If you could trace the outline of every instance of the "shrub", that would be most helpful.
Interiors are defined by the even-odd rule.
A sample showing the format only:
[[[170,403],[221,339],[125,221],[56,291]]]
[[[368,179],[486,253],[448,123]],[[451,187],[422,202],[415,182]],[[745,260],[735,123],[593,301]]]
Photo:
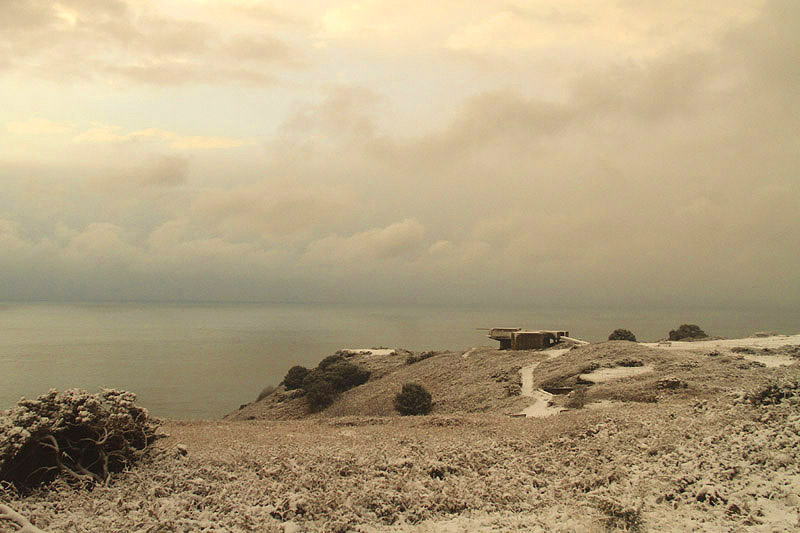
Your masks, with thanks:
[[[147,446],[154,440],[158,421],[150,417],[146,409],[135,405],[136,394],[107,388],[97,395],[84,390],[72,389],[59,393],[53,388],[47,393],[34,400],[21,399],[16,406],[0,417],[0,480],[10,483],[18,488],[29,488],[63,475],[70,481],[85,486],[105,483],[113,472],[120,471],[142,456]]]
[[[287,389],[298,388],[302,389],[305,393],[312,411],[320,411],[332,403],[338,394],[364,383],[370,378],[370,372],[362,367],[347,361],[340,355],[334,354],[323,359],[313,371],[299,366],[291,368],[284,381]]]
[[[635,502],[629,499],[625,500],[617,500],[605,495],[595,495],[593,499],[596,507],[605,515],[601,520],[607,531],[617,531],[619,530],[632,532],[641,531],[643,526],[642,511],[643,505],[641,501]]]
[[[336,391],[341,392],[348,390],[364,383],[369,379],[370,372],[360,366],[347,362],[340,362],[328,366],[322,371],[325,378],[332,384]]]
[[[431,395],[422,385],[414,383],[407,383],[403,385],[401,392],[394,397],[394,408],[402,415],[420,415],[430,413],[432,406],[432,399]]]
[[[304,379],[310,371],[305,367],[297,365],[290,368],[284,378],[283,382],[286,389],[289,390],[297,389],[301,387]]]
[[[272,385],[267,385],[259,394],[256,400],[256,402],[260,401],[273,393],[276,389],[276,387]]]
[[[696,339],[707,338],[708,336],[699,326],[691,324],[683,324],[676,330],[670,330],[668,339],[671,341],[678,341],[686,339]]]
[[[309,372],[302,381],[302,388],[306,393],[307,400],[312,411],[320,411],[332,403],[337,393],[336,389],[321,370],[316,369]]]
[[[427,351],[421,353],[417,356],[413,355],[409,355],[406,359],[406,364],[413,364],[420,361],[425,360],[438,354],[434,351]]]
[[[615,362],[615,366],[628,367],[640,367],[644,366],[644,362],[641,360],[628,358],[626,359],[619,360]]]
[[[754,405],[775,405],[785,400],[800,397],[800,380],[796,379],[787,379],[780,382],[774,380],[767,383],[756,389],[749,392],[745,397]]]
[[[333,365],[345,362],[345,359],[341,355],[336,354],[325,357],[318,365],[317,369],[324,370]]]
[[[625,329],[616,329],[609,335],[608,340],[622,340],[634,342],[637,342],[635,335],[629,330]]]
[[[586,398],[587,386],[576,386],[571,393],[567,396],[567,400],[564,406],[570,409],[578,409],[583,408],[586,402]]]

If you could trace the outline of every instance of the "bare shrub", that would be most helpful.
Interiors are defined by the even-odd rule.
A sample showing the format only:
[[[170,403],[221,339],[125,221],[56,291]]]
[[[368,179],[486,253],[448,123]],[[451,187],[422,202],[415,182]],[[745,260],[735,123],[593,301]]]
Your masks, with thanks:
[[[608,340],[622,340],[626,341],[637,342],[635,335],[629,330],[625,329],[616,329],[609,335]]]
[[[120,471],[142,456],[145,449],[154,439],[158,422],[150,417],[146,409],[136,406],[136,394],[107,388],[97,395],[84,390],[70,389],[60,393],[52,389],[35,400],[21,399],[15,407],[0,417],[0,480],[8,482],[21,489],[29,488],[63,475],[76,484],[88,486],[106,482],[112,472]]]
[[[407,383],[403,385],[401,392],[394,397],[394,408],[402,415],[421,415],[429,413],[432,408],[432,396],[422,385],[415,383]]]

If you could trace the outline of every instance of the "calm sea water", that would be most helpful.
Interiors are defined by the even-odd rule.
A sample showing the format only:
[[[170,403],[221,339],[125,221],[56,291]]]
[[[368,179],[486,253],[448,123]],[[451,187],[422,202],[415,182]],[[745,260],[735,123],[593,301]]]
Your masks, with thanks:
[[[53,387],[59,389],[113,387],[137,392],[140,403],[157,416],[184,418],[217,418],[252,400],[266,384],[277,384],[292,365],[314,366],[320,359],[342,348],[401,347],[416,350],[439,349],[466,349],[473,346],[496,344],[475,328],[497,326],[520,326],[535,329],[567,329],[574,336],[588,340],[603,340],[616,327],[631,329],[640,340],[656,340],[681,323],[697,323],[709,334],[729,337],[744,336],[763,330],[792,334],[800,332],[800,311],[713,309],[690,310],[662,309],[561,309],[395,306],[367,306],[316,304],[98,304],[0,303],[0,409],[11,407],[21,396],[34,397]]]

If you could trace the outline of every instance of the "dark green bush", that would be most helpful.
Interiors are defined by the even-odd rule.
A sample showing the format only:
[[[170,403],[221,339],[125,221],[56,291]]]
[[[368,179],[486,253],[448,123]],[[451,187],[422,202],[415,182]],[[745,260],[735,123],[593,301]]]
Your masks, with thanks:
[[[337,394],[337,390],[327,377],[323,371],[316,369],[309,372],[302,381],[302,388],[306,393],[307,400],[312,411],[320,411],[332,403]]]
[[[683,324],[676,330],[671,330],[668,337],[670,341],[678,341],[686,339],[698,339],[707,338],[708,336],[699,326],[691,324]]]
[[[394,399],[394,408],[402,415],[421,415],[429,413],[432,408],[432,399],[431,395],[422,385],[415,383],[407,383],[402,386],[402,391],[397,394]]]
[[[634,342],[637,342],[635,335],[629,330],[625,329],[616,329],[609,335],[608,340],[622,340]]]
[[[291,390],[301,388],[304,378],[311,372],[307,368],[297,365],[290,368],[283,380],[284,385],[287,390]]]
[[[330,365],[322,370],[325,377],[334,387],[339,392],[343,392],[366,382],[369,378],[370,372],[360,366],[347,362],[339,362]]]
[[[358,365],[348,362],[342,357],[334,354],[323,359],[315,369],[310,371],[306,370],[299,386],[305,393],[312,411],[320,411],[332,403],[338,394],[364,383],[369,379],[370,375],[369,371]]]
[[[340,355],[335,354],[326,357],[318,364],[317,369],[324,370],[333,365],[346,362],[344,358]]]

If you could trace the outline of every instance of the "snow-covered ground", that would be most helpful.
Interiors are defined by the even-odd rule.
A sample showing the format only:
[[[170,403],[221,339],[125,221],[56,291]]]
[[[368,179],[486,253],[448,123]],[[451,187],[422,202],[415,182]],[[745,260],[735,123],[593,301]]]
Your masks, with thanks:
[[[685,341],[674,341],[657,343],[640,343],[646,346],[671,350],[684,350],[741,347],[768,348],[777,348],[787,345],[800,345],[800,334],[790,336],[784,335],[778,335],[766,337],[751,337],[736,339],[727,339],[696,341],[687,342]]]
[[[520,369],[522,381],[521,392],[521,396],[534,398],[535,402],[523,410],[520,414],[526,417],[544,417],[554,415],[564,410],[559,407],[548,406],[553,395],[541,389],[533,390],[533,371],[543,362],[541,361]],[[547,360],[560,356],[570,350],[570,347],[565,349],[551,350],[547,352]]]

